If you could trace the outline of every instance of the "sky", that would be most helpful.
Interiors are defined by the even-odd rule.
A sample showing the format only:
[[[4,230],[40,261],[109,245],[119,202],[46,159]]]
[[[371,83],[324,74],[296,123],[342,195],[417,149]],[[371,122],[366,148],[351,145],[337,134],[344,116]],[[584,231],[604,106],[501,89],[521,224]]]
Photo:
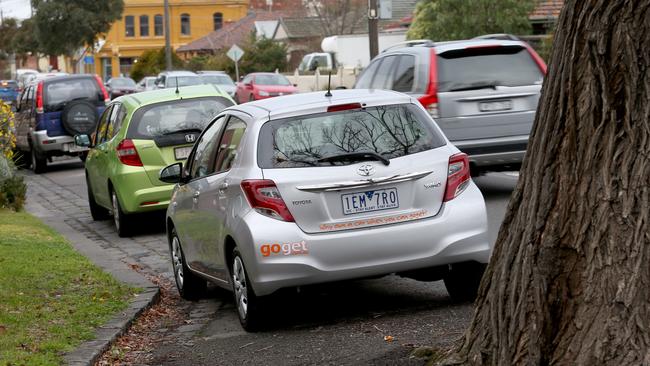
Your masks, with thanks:
[[[0,0],[0,9],[2,9],[3,16],[6,18],[8,17],[12,17],[20,19],[24,19],[29,18],[31,14],[30,5],[30,0]]]

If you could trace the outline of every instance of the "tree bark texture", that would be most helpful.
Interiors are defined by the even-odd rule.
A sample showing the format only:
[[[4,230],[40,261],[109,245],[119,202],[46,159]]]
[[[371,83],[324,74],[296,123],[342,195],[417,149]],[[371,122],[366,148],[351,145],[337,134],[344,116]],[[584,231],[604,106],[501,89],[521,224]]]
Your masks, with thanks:
[[[650,0],[567,0],[558,22],[548,75],[545,80],[527,154],[489,265],[481,285],[472,322],[459,344],[441,364],[452,365],[650,365]]]

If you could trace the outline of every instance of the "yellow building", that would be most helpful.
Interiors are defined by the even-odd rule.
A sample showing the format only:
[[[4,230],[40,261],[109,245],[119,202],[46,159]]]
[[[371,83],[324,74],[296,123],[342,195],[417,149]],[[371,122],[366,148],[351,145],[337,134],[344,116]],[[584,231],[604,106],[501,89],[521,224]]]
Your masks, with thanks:
[[[125,0],[122,18],[116,22],[105,36],[101,37],[95,48],[94,61],[95,72],[106,80],[111,77],[122,75],[128,76],[133,65],[144,51],[152,49],[159,49],[165,46],[164,27],[164,11],[163,0]],[[237,21],[246,15],[250,0],[169,0],[170,10],[170,31],[172,47],[174,50],[213,31],[220,28],[229,23]]]

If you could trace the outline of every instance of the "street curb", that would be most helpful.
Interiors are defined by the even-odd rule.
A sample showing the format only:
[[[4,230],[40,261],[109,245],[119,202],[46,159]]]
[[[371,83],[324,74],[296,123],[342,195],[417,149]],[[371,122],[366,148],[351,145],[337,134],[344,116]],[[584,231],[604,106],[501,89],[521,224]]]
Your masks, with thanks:
[[[53,215],[47,208],[29,199],[29,193],[25,207],[26,211],[35,216],[67,239],[77,252],[83,255],[96,265],[119,281],[142,290],[129,305],[127,309],[116,315],[105,324],[96,329],[94,338],[81,344],[74,350],[65,354],[64,359],[65,364],[79,366],[94,365],[105,351],[109,349],[115,340],[126,332],[137,317],[160,299],[160,289],[145,277],[131,268],[124,262],[119,259],[107,256],[104,249],[96,242],[72,228],[64,221],[65,217]]]

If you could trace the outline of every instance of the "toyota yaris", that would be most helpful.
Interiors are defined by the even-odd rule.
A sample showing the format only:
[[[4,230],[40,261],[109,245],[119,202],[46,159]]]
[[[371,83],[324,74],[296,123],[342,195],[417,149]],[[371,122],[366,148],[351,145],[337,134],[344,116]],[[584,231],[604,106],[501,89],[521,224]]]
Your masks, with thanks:
[[[186,163],[175,163],[160,171],[160,180],[176,184],[167,213],[166,223],[175,278],[179,292],[185,298],[194,298],[202,293],[208,280],[233,291],[241,323],[246,330],[254,330],[260,323],[263,307],[261,298],[283,288],[396,273],[421,280],[443,280],[450,295],[457,300],[471,299],[475,294],[491,251],[487,236],[486,212],[483,197],[471,179],[467,157],[449,142],[417,100],[404,94],[389,91],[337,90],[331,96],[318,92],[263,100],[227,108],[209,124],[195,144]]]

